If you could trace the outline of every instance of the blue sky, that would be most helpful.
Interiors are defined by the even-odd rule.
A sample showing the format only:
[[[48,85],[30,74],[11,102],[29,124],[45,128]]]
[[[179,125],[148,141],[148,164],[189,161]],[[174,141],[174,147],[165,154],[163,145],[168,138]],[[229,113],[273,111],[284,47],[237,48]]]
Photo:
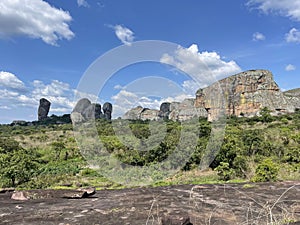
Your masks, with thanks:
[[[248,69],[268,69],[273,73],[276,82],[282,90],[286,90],[300,87],[300,78],[298,72],[300,68],[299,54],[300,46],[300,0],[238,0],[232,1],[206,0],[174,1],[106,0],[16,0],[12,1],[0,0],[0,123],[9,123],[14,120],[36,120],[38,101],[42,96],[48,98],[52,103],[50,114],[70,113],[75,104],[74,97],[78,85],[87,68],[99,57],[109,51],[122,45],[131,46],[135,41],[158,40],[175,43],[181,46],[171,55],[162,55],[160,62],[139,63],[120,70],[107,82],[98,97],[100,102],[109,101],[114,104],[114,117],[122,115],[129,107],[140,106],[157,108],[162,101],[179,101],[192,95],[198,87],[188,74],[202,75],[208,72],[202,69],[204,63],[216,80]],[[161,96],[153,94],[160,90]],[[149,86],[156,87],[156,92],[152,90]],[[170,85],[166,90],[162,84]]]

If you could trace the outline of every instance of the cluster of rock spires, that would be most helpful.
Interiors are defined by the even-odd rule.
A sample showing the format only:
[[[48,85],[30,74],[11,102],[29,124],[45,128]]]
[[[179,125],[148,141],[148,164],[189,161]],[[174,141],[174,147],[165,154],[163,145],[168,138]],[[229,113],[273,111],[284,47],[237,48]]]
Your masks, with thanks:
[[[217,119],[219,115],[252,117],[259,114],[261,109],[266,107],[270,110],[272,115],[277,115],[294,112],[296,109],[300,109],[300,89],[296,89],[284,92],[282,92],[274,80],[271,72],[266,70],[249,70],[223,79],[207,87],[197,91],[195,98],[190,98],[180,102],[166,102],[162,103],[159,110],[146,108],[139,106],[130,110],[123,115],[122,119],[137,120],[154,120],[167,119],[180,121],[184,121],[196,117],[204,117],[211,121]],[[108,102],[104,103],[102,109],[100,104],[96,103],[92,103],[86,97],[78,101],[71,114],[71,119],[74,124],[100,118],[111,120],[112,110],[112,104]],[[51,104],[46,98],[41,98],[38,110],[38,120],[42,121],[47,119]]]
[[[108,102],[104,103],[102,108],[101,110],[101,105],[97,103],[91,103],[90,99],[84,98],[78,101],[72,112],[70,116],[73,123],[78,123],[87,121],[92,119],[96,119],[103,118],[109,120],[111,120],[112,111],[113,109],[112,104]],[[50,109],[51,103],[51,102],[44,98],[40,98],[40,103],[38,109],[38,121],[44,121],[48,119],[49,119],[48,114]],[[15,121],[16,124],[19,124],[24,121]]]
[[[102,118],[104,119],[111,120],[111,116],[113,108],[111,103],[107,102],[103,104],[102,111],[101,109],[101,105],[98,103],[91,103],[90,99],[84,98],[78,101],[71,114],[71,119],[73,123],[74,124],[84,122],[90,120]]]
[[[205,117],[210,121],[217,119],[220,114],[223,113],[228,116],[237,116],[252,117],[259,114],[260,110],[265,107],[266,107],[270,110],[272,115],[278,115],[287,113],[291,113],[300,108],[300,89],[282,92],[274,80],[271,72],[266,70],[249,70],[226,78],[214,83],[206,88],[200,89],[196,92],[196,98],[186,99],[182,102],[162,103],[159,110],[144,108],[139,106],[128,111],[122,118],[134,120],[138,119],[145,120],[157,120],[166,118],[172,120],[177,120],[182,121],[196,117]]]

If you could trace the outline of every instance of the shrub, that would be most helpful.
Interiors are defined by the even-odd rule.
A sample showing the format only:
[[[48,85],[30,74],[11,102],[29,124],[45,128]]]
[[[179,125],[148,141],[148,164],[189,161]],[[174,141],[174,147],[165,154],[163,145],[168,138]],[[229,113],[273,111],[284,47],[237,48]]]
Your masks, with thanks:
[[[264,160],[257,166],[254,177],[253,176],[252,181],[257,182],[277,181],[278,171],[279,173],[279,167],[269,158],[268,158]]]
[[[227,181],[233,178],[235,173],[234,174],[234,170],[231,168],[230,169],[229,163],[225,162],[221,162],[219,166],[214,169],[217,171],[217,174],[221,180]]]

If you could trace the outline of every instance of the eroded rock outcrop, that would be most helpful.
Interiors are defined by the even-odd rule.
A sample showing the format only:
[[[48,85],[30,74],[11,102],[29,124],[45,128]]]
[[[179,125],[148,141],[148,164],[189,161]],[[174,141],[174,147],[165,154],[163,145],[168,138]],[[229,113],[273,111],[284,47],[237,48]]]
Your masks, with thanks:
[[[300,88],[296,88],[298,89],[294,89],[287,91],[283,92],[284,95],[289,101],[296,109],[300,109]]]
[[[112,104],[108,102],[106,102],[105,104],[104,102],[103,108],[104,118],[108,119],[106,120],[111,120],[112,108],[113,110]]]
[[[110,120],[111,118],[112,109],[112,105],[110,103],[106,103],[103,105],[103,109],[104,113],[102,113],[101,109],[101,105],[98,103],[91,103],[90,99],[84,98],[78,101],[71,114],[71,119],[74,124],[96,119],[103,118]]]
[[[266,107],[271,111],[273,115],[277,115],[283,113],[293,112],[296,109],[280,90],[274,80],[271,72],[266,70],[250,70],[229,77],[221,80],[213,84],[206,88],[198,90],[196,94],[196,101],[195,105],[198,107],[203,107],[208,111],[208,120],[214,120],[223,109],[226,115],[230,115],[250,117],[259,114],[260,109]]]
[[[122,119],[133,120],[158,120],[159,118],[159,110],[152,109],[146,108],[140,107],[142,106],[138,106],[126,112],[122,117]]]
[[[196,117],[205,117],[208,115],[207,114],[206,110],[202,107],[195,107],[195,99],[185,99],[183,102],[179,103],[171,103],[171,111],[169,115],[169,119],[173,120],[182,121],[188,120],[193,118]]]
[[[182,102],[162,103],[159,110],[150,111],[150,109],[145,109],[139,106],[127,112],[123,117],[125,119],[148,119],[152,120],[157,119],[167,119],[183,121],[196,117],[207,117],[209,121],[215,120],[220,117],[233,115],[238,116],[251,117],[259,114],[260,110],[265,107],[266,107],[270,110],[272,115],[277,115],[294,112],[296,108],[300,109],[300,88],[283,93],[274,80],[271,72],[266,70],[249,70],[226,78],[214,83],[206,88],[200,89],[196,92],[195,99],[186,99]],[[147,116],[142,116],[145,111]]]
[[[39,103],[38,112],[38,119],[39,121],[43,121],[43,120],[47,119],[51,104],[51,102],[44,98],[41,98]]]

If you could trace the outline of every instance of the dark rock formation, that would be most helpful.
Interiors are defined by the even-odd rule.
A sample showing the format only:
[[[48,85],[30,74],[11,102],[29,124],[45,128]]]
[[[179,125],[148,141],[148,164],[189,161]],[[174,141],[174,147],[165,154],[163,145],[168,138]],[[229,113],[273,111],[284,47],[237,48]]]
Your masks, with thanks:
[[[91,103],[90,99],[84,98],[78,101],[71,114],[71,118],[72,122],[76,124],[77,123],[84,122],[90,120],[102,118],[105,118],[109,120],[111,119],[112,107],[113,106],[109,103],[105,103],[103,106],[103,110],[105,110],[105,111],[104,115],[101,110],[101,105],[97,103]]]
[[[104,118],[108,119],[106,120],[111,120],[112,108],[113,110],[112,104],[108,102],[106,102],[105,104],[104,102],[103,108]]]
[[[40,101],[38,109],[38,120],[41,121],[47,119],[48,114],[50,109],[51,103],[51,102],[44,98],[41,98]]]
[[[97,103],[92,105],[94,106],[95,119],[103,118],[103,115],[101,109],[101,105]]]
[[[170,109],[171,103],[167,102],[165,102],[160,105],[160,109],[158,115],[160,118],[167,119],[169,118],[169,115],[171,111]]]

